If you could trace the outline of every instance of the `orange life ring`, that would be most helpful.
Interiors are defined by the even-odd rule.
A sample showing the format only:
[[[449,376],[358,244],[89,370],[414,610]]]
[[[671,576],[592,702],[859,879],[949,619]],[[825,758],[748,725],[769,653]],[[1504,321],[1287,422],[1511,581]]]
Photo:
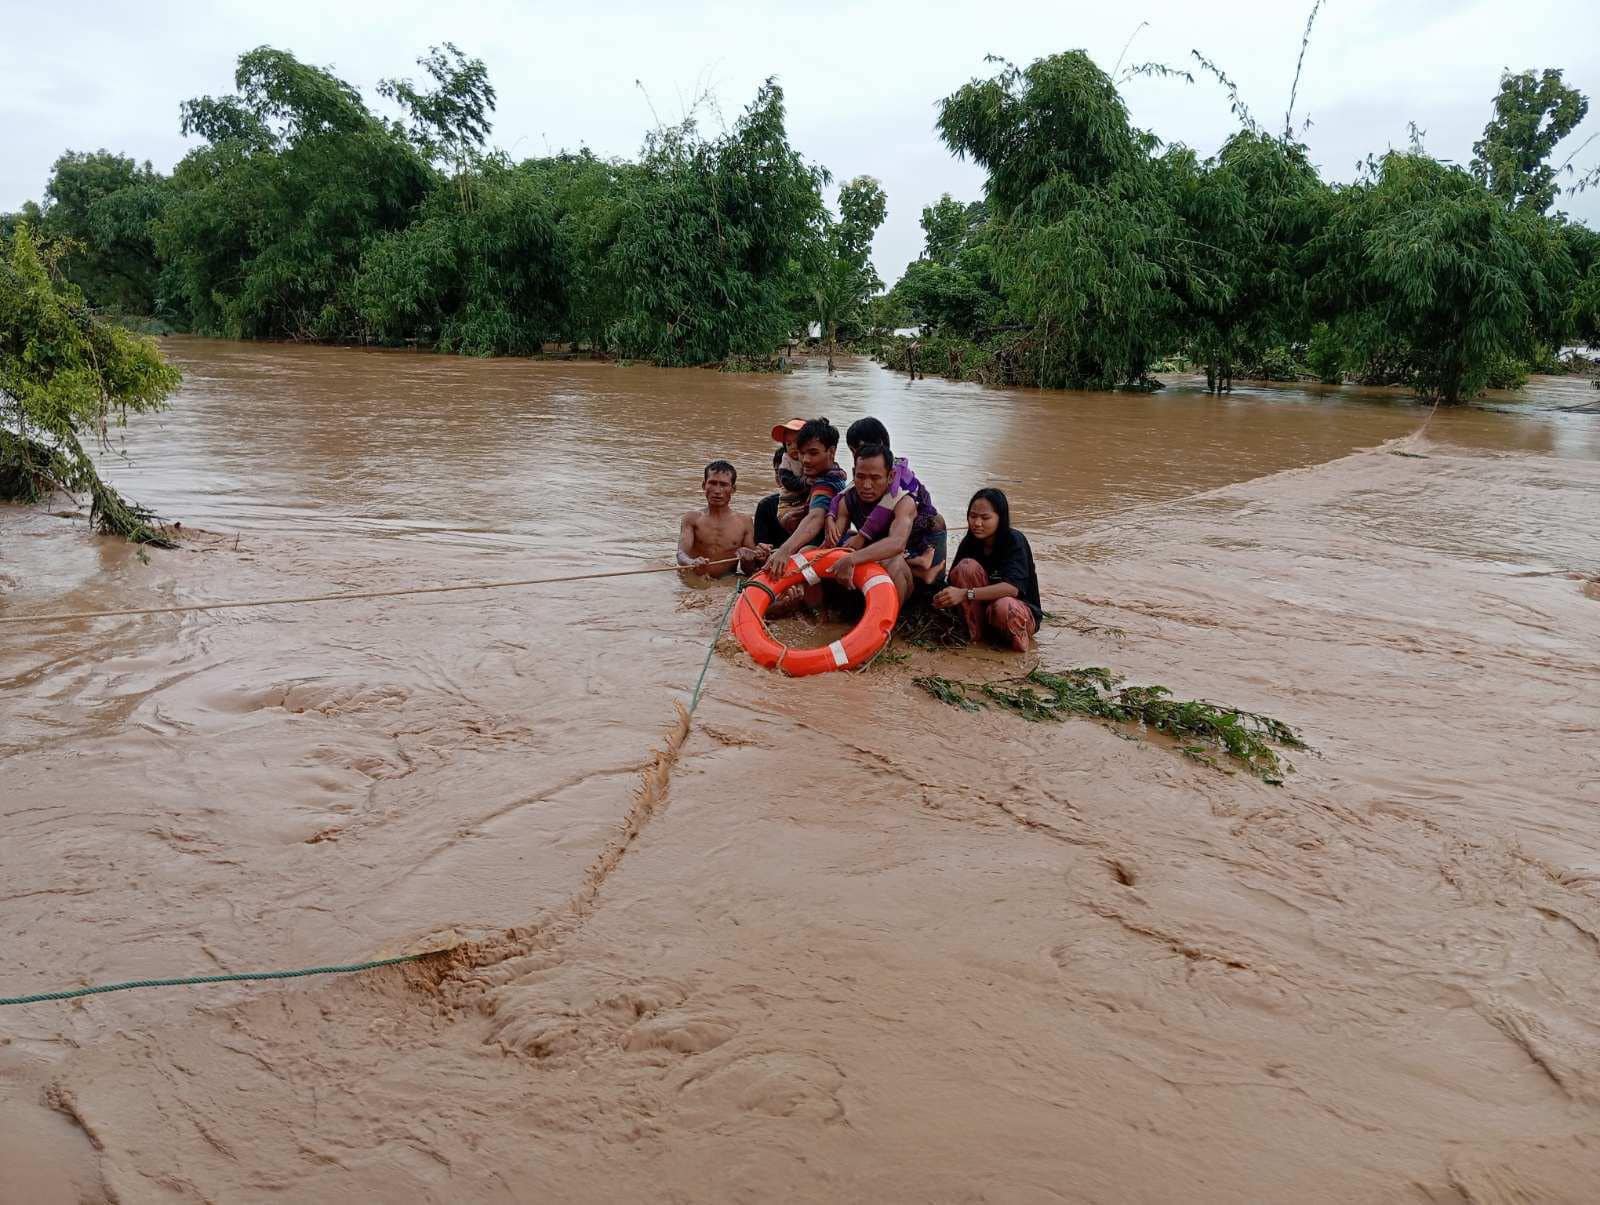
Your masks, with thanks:
[[[805,550],[791,557],[791,571],[775,583],[763,572],[752,579],[735,606],[731,632],[756,663],[766,668],[776,668],[791,676],[806,676],[841,669],[855,668],[870,660],[885,644],[898,617],[899,600],[892,578],[879,563],[858,564],[852,572],[852,584],[865,595],[865,611],[859,623],[840,639],[822,647],[791,650],[774,639],[765,625],[765,614],[775,597],[802,583],[816,584],[847,552],[842,548]]]

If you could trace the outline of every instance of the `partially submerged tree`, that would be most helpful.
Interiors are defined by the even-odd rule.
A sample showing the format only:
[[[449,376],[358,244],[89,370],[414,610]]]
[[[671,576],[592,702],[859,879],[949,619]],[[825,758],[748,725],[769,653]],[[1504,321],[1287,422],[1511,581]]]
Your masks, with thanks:
[[[419,218],[404,229],[374,238],[365,252],[355,287],[356,307],[380,342],[415,340],[443,351],[482,355],[531,355],[561,333],[566,303],[554,208],[535,178],[503,163],[485,162],[476,173],[470,208],[455,188],[436,189],[423,204]]]
[[[555,224],[565,308],[562,318],[562,337],[575,344],[586,343],[593,354],[604,354],[611,346],[610,330],[623,316],[627,284],[619,275],[613,254],[625,215],[642,185],[644,170],[639,164],[601,158],[586,149],[521,163],[517,170],[535,181],[546,199]]]
[[[203,136],[207,143],[185,157],[174,173],[174,198],[157,226],[157,243],[200,331],[235,337],[350,338],[360,327],[353,287],[362,255],[373,238],[405,227],[424,198],[440,181],[431,161],[479,142],[494,95],[471,65],[445,59],[423,60],[440,81],[440,93],[420,93],[408,85],[388,84],[389,95],[412,110],[410,127],[382,120],[367,109],[358,91],[326,70],[301,63],[288,52],[262,46],[239,57],[234,96],[194,98],[182,107],[184,133]]]
[[[1569,251],[1556,226],[1531,208],[1507,208],[1462,170],[1419,154],[1392,152],[1379,161],[1376,177],[1338,191],[1329,224],[1312,245],[1318,268],[1313,286],[1325,315],[1363,360],[1403,351],[1412,385],[1427,399],[1454,404],[1482,390],[1500,360],[1528,360],[1539,350],[1541,333],[1560,327],[1576,275]]]
[[[956,155],[971,159],[987,170],[986,201],[994,226],[995,267],[1010,318],[1027,331],[1023,352],[1034,366],[1033,380],[1044,386],[1101,387],[1144,383],[1151,362],[1176,340],[1179,276],[1186,268],[1177,216],[1155,185],[1151,156],[1157,140],[1130,125],[1126,108],[1112,80],[1081,50],[1039,59],[1025,69],[1006,62],[993,77],[969,83],[941,102],[937,128]]]
[[[788,144],[782,89],[769,79],[729,132],[711,141],[700,136],[692,120],[651,133],[607,262],[623,290],[620,316],[608,333],[620,354],[668,365],[707,364],[741,356],[765,359],[786,339],[792,322],[794,298],[806,293],[807,265],[814,263],[825,214],[820,192],[826,173],[808,163]]]
[[[1257,132],[1241,131],[1232,136],[1214,159],[1198,164],[1190,151],[1176,150],[1163,157],[1172,203],[1188,227],[1185,244],[1191,268],[1177,277],[1177,288],[1199,287],[1185,295],[1184,348],[1191,360],[1204,366],[1212,390],[1228,389],[1236,369],[1260,364],[1270,348],[1303,341],[1309,326],[1307,297],[1300,259],[1304,248],[1325,220],[1330,194],[1307,159],[1304,146]]]
[[[156,411],[181,380],[177,371],[165,363],[151,341],[94,318],[76,287],[58,276],[55,251],[40,248],[28,225],[20,225],[0,248],[0,499],[36,503],[57,489],[90,494],[91,520],[100,530],[140,542],[164,545],[171,543],[151,514],[126,501],[100,478],[89,449],[96,443],[105,448],[111,426],[125,424],[128,414]]]
[[[93,153],[66,152],[56,160],[46,189],[47,207],[43,210],[41,230],[53,238],[70,240],[61,261],[66,275],[94,306],[132,315],[151,315],[157,311],[160,269],[153,238],[153,226],[166,202],[168,181],[147,162],[140,164],[128,157],[101,150]]]

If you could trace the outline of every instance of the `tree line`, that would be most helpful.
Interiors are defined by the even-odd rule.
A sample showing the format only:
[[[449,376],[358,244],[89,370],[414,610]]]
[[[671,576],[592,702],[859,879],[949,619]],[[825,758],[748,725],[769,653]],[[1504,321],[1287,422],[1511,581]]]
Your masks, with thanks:
[[[865,176],[842,184],[836,216],[822,200],[830,175],[789,146],[782,88],[768,80],[727,131],[706,135],[691,117],[650,132],[636,161],[604,159],[586,150],[518,161],[486,148],[496,96],[483,64],[447,44],[419,60],[424,80],[384,79],[376,89],[398,116],[380,116],[350,83],[280,50],[262,46],[239,57],[233,95],[199,97],[181,105],[181,131],[201,139],[168,176],[121,154],[67,152],[55,164],[42,203],[0,221],[32,227],[36,241],[59,243],[64,276],[100,311],[156,317],[171,328],[224,337],[410,344],[469,354],[530,354],[554,340],[666,365],[770,361],[801,321],[836,323],[881,288],[867,255],[885,211],[882,188]]]
[[[1414,126],[1409,148],[1368,157],[1352,184],[1322,180],[1296,135],[1291,105],[1280,132],[1257,123],[1228,77],[1197,53],[1200,66],[1226,87],[1241,126],[1210,159],[1132,126],[1116,82],[1083,53],[1070,51],[973,80],[940,102],[937,130],[948,148],[988,172],[983,200],[965,205],[947,196],[922,211],[925,250],[873,309],[878,325],[923,327],[916,351],[926,369],[957,378],[1067,388],[1147,387],[1154,367],[1174,358],[1204,367],[1213,388],[1226,388],[1234,375],[1313,374],[1323,380],[1409,385],[1426,399],[1456,403],[1491,385],[1518,385],[1530,367],[1549,365],[1564,344],[1600,345],[1600,235],[1552,208],[1560,192],[1553,150],[1587,114],[1588,102],[1554,70],[1505,75],[1469,167],[1429,157]],[[1194,74],[1151,63],[1123,75],[1178,76],[1193,84]],[[1600,183],[1594,170],[1573,188]]]
[[[1211,158],[1132,125],[1120,88],[1132,78],[1158,76],[1195,83],[1196,73],[1148,63],[1110,76],[1080,50],[995,68],[940,101],[936,128],[949,150],[985,169],[983,198],[967,204],[945,197],[923,210],[924,250],[886,293],[869,253],[887,206],[881,186],[865,175],[841,185],[833,209],[823,199],[831,177],[789,145],[782,88],[769,79],[727,130],[708,134],[691,118],[650,131],[635,159],[607,159],[585,150],[514,161],[488,144],[496,97],[483,63],[446,44],[420,59],[421,77],[379,83],[383,113],[337,75],[266,46],[239,57],[233,94],[184,102],[180,128],[199,142],[167,175],[122,154],[67,152],[55,164],[41,203],[0,219],[4,287],[37,299],[41,271],[72,324],[97,315],[150,316],[171,328],[224,337],[359,342],[485,355],[535,353],[553,342],[665,365],[776,366],[775,351],[814,321],[833,336],[869,343],[897,327],[917,326],[920,365],[955,378],[1050,387],[1150,387],[1154,370],[1180,362],[1202,366],[1218,390],[1236,375],[1297,375],[1411,385],[1421,396],[1452,403],[1546,363],[1564,343],[1600,344],[1600,236],[1554,209],[1565,181],[1555,148],[1585,117],[1589,102],[1552,70],[1505,75],[1469,166],[1436,160],[1420,143],[1369,158],[1351,184],[1323,180],[1293,124],[1293,96],[1278,130],[1258,123],[1225,73],[1197,53],[1198,68],[1226,88],[1240,127]],[[48,362],[17,323],[0,318],[0,482],[19,465],[17,425],[47,431],[36,417],[15,417],[23,376]],[[86,413],[103,424],[113,385]]]

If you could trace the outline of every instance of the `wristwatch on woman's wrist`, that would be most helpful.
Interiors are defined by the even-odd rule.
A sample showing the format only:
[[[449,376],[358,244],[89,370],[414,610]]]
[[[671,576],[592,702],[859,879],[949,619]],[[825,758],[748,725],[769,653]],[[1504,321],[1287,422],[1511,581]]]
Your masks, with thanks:
[[[975,590],[972,588],[967,588],[965,592],[965,598],[967,602],[971,602],[975,601]]]

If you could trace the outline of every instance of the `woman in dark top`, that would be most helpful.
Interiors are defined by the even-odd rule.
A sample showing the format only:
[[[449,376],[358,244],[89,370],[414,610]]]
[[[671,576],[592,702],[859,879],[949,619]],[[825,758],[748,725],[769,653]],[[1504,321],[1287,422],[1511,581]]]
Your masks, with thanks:
[[[1043,615],[1034,561],[1026,536],[1011,527],[1008,500],[1001,490],[986,487],[974,495],[967,509],[968,533],[957,548],[948,577],[949,586],[934,596],[935,607],[962,607],[971,639],[977,639],[988,628],[1006,640],[1016,652],[1026,652],[1031,635],[1038,630]]]

